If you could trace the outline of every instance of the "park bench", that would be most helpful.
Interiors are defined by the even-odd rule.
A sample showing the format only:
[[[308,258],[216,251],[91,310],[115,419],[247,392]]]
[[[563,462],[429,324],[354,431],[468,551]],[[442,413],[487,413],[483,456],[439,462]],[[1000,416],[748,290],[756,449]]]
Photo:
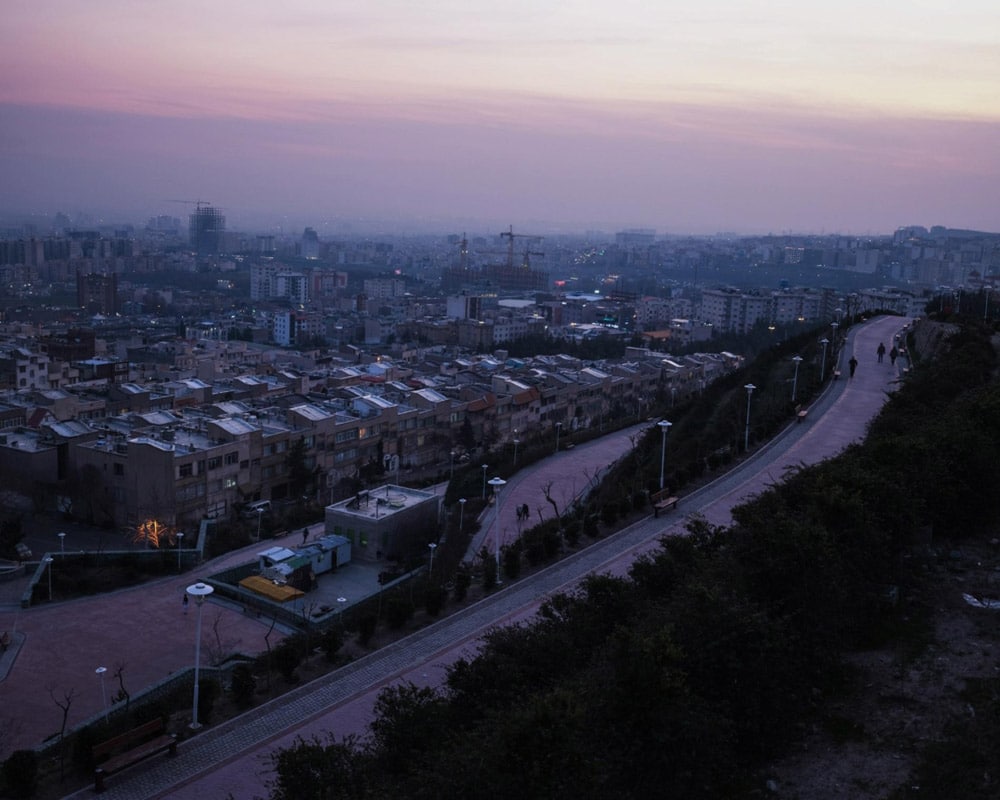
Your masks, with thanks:
[[[836,380],[840,378],[841,374],[840,370],[834,370],[833,373],[833,379]]]
[[[167,733],[165,723],[160,717],[126,732],[98,744],[92,747],[92,755],[95,765],[95,792],[102,792],[105,788],[104,781],[107,776],[120,771],[150,756],[167,750],[170,756],[176,755],[177,743],[176,735]]]
[[[795,406],[796,422],[801,423],[807,417],[808,411],[807,409],[800,405]]]
[[[679,501],[679,497],[670,495],[669,489],[663,489],[654,493],[650,496],[650,500],[653,506],[654,512],[654,517],[658,517],[660,512],[670,509],[676,509],[677,505]]]

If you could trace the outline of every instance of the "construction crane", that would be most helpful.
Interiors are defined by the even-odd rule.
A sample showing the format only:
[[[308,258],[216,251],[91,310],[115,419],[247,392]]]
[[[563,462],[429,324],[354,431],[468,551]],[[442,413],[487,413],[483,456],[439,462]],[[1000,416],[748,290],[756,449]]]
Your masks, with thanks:
[[[185,204],[192,205],[196,205],[198,212],[201,208],[204,205],[208,206],[211,205],[211,201],[197,200],[187,200],[169,199],[165,202]]]
[[[544,256],[544,253],[532,250],[532,244],[542,241],[544,237],[536,235],[524,234],[514,234],[511,225],[508,231],[501,232],[500,237],[508,239],[507,254],[507,264],[508,268],[513,268],[514,264],[514,238],[522,238],[527,240],[524,252],[524,259],[522,265],[526,268],[530,266],[530,256]]]

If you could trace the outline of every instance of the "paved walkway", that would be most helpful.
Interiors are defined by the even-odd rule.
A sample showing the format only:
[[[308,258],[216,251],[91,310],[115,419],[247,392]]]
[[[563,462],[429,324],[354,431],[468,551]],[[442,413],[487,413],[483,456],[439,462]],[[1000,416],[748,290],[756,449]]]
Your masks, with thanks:
[[[683,498],[679,512],[656,519],[649,517],[569,558],[409,637],[236,719],[205,731],[181,745],[177,759],[155,758],[110,780],[107,798],[193,798],[264,795],[268,754],[302,736],[365,733],[376,693],[396,681],[411,681],[419,685],[440,685],[448,664],[475,653],[483,632],[493,626],[528,618],[546,597],[572,587],[584,575],[594,571],[623,574],[638,554],[655,548],[660,535],[682,531],[685,515],[696,512],[722,525],[729,521],[732,507],[777,482],[788,465],[815,463],[863,438],[868,421],[877,413],[904,362],[877,364],[874,354],[879,340],[889,342],[905,321],[898,318],[880,318],[852,331],[846,350],[854,347],[860,363],[855,378],[842,377],[812,406],[807,422],[795,425],[727,476]],[[179,603],[183,590],[195,577],[187,576],[113,595],[20,613],[18,628],[27,638],[7,680],[0,683],[0,713],[23,726],[30,720],[26,713],[44,717],[50,731],[58,729],[59,715],[44,687],[76,687],[79,693],[70,722],[74,721],[79,703],[80,719],[100,711],[100,688],[93,670],[96,665],[115,666],[114,654],[130,653],[125,677],[131,689],[145,684],[192,661],[193,615],[184,616]],[[230,637],[245,637],[248,644],[263,637],[260,624],[220,608],[216,624]],[[537,488],[570,468],[582,454],[575,450],[538,464],[530,482]],[[0,614],[0,627],[10,627],[11,613],[6,607]],[[206,638],[211,636],[210,614],[205,615]],[[512,516],[517,487],[510,489]],[[88,788],[71,797],[91,796]]]

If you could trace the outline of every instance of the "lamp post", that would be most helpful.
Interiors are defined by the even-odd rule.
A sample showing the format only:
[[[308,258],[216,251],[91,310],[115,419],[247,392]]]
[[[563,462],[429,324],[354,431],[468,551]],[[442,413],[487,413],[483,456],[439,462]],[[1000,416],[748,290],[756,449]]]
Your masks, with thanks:
[[[822,383],[825,377],[825,363],[827,347],[830,341],[826,338],[821,339],[821,343],[823,346],[820,375],[820,382]]]
[[[346,597],[340,596],[337,598],[338,608],[338,621],[341,628],[343,631],[343,618],[342,620],[343,609],[348,600]]]
[[[486,477],[486,473],[488,466],[487,464],[482,464],[483,478],[482,498],[485,502],[486,496],[486,485],[487,481]]]
[[[497,584],[501,584],[500,569],[500,490],[507,482],[499,477],[494,477],[488,481],[494,491],[496,508],[494,524],[495,528],[495,554],[497,574]]]
[[[661,431],[661,458],[659,487],[662,491],[664,487],[665,449],[667,433],[672,424],[672,423],[666,420],[662,420],[657,424]]]
[[[437,547],[436,543],[432,542],[428,544],[430,551],[429,568],[428,572],[429,578],[433,573],[433,563],[435,551]]]
[[[803,359],[800,355],[796,355],[791,358],[795,365],[794,373],[793,377],[792,394],[791,398],[793,403],[796,401],[797,380],[797,376],[799,365]]]
[[[455,452],[453,449],[450,453],[450,471],[449,480],[453,480],[454,474],[454,464]],[[398,478],[397,483],[398,485]]]
[[[459,502],[460,506],[460,532],[464,531],[464,511],[465,505],[467,501],[466,498],[460,498],[458,502]]]
[[[66,534],[65,532],[61,532],[57,534],[60,539],[60,545],[61,557],[64,557],[65,553],[64,547]]]
[[[836,353],[837,341],[837,334],[839,326],[838,322],[835,321],[831,323],[832,333],[832,353]]]
[[[52,602],[53,593],[52,592],[52,564],[54,560],[51,556],[47,556],[43,559],[47,566],[48,574],[48,590],[49,602]]]
[[[514,431],[514,440],[513,438],[514,449],[513,464],[516,468],[517,458],[517,453],[519,441],[517,437],[518,432],[516,428]]]
[[[194,598],[197,608],[195,660],[194,688],[193,693],[193,713],[190,728],[195,731],[201,727],[198,718],[199,690],[200,662],[201,635],[202,613],[205,598],[214,592],[213,587],[200,582],[187,587],[187,593]]]
[[[555,424],[556,434],[555,447],[555,451],[558,452],[559,448],[559,436],[561,431],[562,423],[557,421]]]
[[[182,542],[185,535],[182,531],[177,533],[178,544],[177,548],[178,566],[178,572],[182,571],[181,570],[181,554]]]
[[[744,447],[745,453],[748,449],[750,418],[750,409],[752,393],[756,387],[754,384],[747,384],[744,388],[746,389],[748,398],[747,403],[746,425],[745,430],[745,440]]]
[[[102,707],[104,711],[105,722],[108,723],[108,711],[106,695],[105,680],[105,674],[107,671],[107,667],[101,666],[96,668],[95,672],[100,678],[102,697]]]
[[[256,533],[256,541],[259,542],[260,540],[261,524],[262,518],[264,511],[263,507],[258,507],[257,510],[258,519],[258,523]]]

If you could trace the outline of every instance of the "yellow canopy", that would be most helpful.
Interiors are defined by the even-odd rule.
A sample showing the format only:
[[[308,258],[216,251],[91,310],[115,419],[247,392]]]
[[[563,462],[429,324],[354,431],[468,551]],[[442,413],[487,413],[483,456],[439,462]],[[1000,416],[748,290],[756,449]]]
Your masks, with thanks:
[[[240,586],[277,602],[287,602],[304,596],[304,592],[291,586],[285,585],[277,585],[272,581],[256,574],[243,579],[239,582]]]

